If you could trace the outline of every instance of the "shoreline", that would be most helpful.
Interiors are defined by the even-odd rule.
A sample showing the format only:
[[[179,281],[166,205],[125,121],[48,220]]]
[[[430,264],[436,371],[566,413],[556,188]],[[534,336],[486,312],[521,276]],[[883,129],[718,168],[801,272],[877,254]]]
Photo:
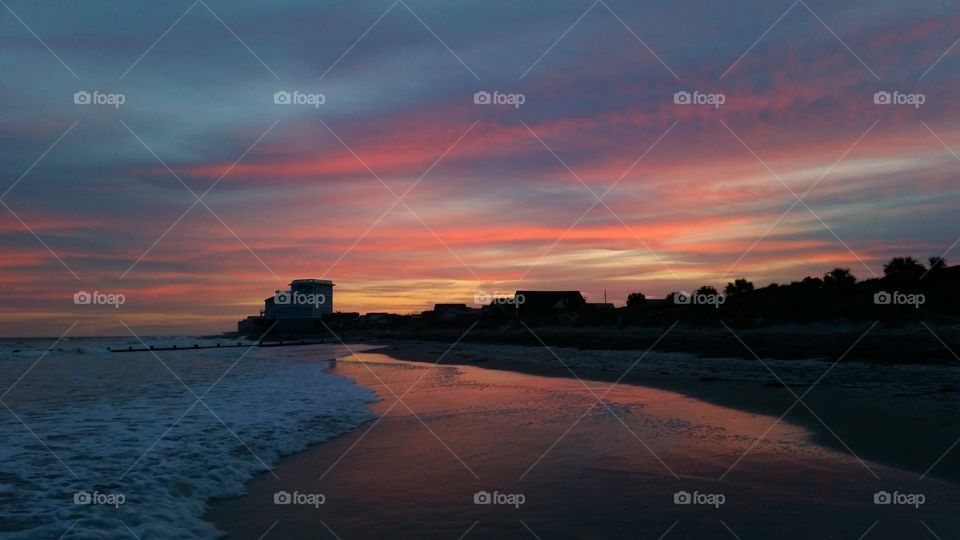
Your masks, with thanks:
[[[249,482],[245,496],[213,501],[205,517],[232,538],[317,538],[381,538],[385,536],[432,538],[482,537],[527,538],[531,535],[555,538],[659,536],[674,526],[671,538],[722,536],[727,525],[744,537],[765,537],[791,521],[791,538],[858,537],[877,519],[885,523],[870,535],[885,539],[920,535],[918,515],[935,530],[954,530],[960,525],[949,504],[960,492],[955,486],[871,463],[881,480],[875,480],[855,459],[811,442],[812,433],[788,420],[769,430],[775,418],[718,406],[674,392],[629,384],[615,386],[605,400],[622,420],[620,424],[599,408],[591,411],[595,391],[605,392],[611,385],[589,380],[589,391],[569,375],[545,377],[495,368],[492,362],[458,363],[479,351],[464,350],[439,366],[430,366],[449,345],[409,343],[338,360],[330,371],[372,389],[383,399],[370,405],[379,418],[350,432],[282,459],[275,469],[278,479],[263,473]],[[910,512],[874,505],[871,495],[879,489],[921,489],[933,502]],[[678,491],[723,493],[728,501],[723,507],[696,508],[675,505],[673,496]],[[478,491],[523,494],[528,502],[517,508],[477,506],[472,498]],[[278,489],[302,495],[324,494],[324,505],[274,505]],[[818,519],[795,523],[796,512],[817,512]],[[514,361],[510,350],[498,350],[508,364]],[[766,439],[753,450],[751,442],[763,434]],[[736,459],[749,447],[753,451],[741,462]],[[417,357],[413,363],[396,357]],[[724,481],[723,472],[735,471]]]
[[[818,444],[868,460],[946,481],[960,484],[960,460],[947,451],[960,437],[960,395],[954,382],[958,370],[952,366],[910,364],[885,366],[844,359],[831,369],[832,360],[766,360],[767,365],[780,377],[780,381],[757,360],[738,358],[701,358],[689,353],[650,353],[628,373],[624,373],[645,351],[589,351],[551,346],[552,354],[544,347],[458,343],[451,351],[449,342],[400,341],[377,351],[402,360],[430,364],[446,354],[439,364],[472,366],[541,376],[613,382],[655,388],[675,392],[716,405],[778,418],[793,406],[783,419],[810,430]],[[806,396],[805,391],[830,369]],[[794,402],[800,396],[809,407]]]

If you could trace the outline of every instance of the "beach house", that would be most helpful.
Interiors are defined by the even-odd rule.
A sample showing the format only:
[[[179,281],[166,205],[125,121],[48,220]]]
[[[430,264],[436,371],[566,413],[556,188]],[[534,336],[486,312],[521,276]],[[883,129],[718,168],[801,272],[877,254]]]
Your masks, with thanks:
[[[279,333],[307,333],[322,329],[320,319],[333,314],[333,281],[318,279],[294,279],[286,290],[276,290],[273,296],[264,299],[264,307],[258,316],[250,316],[238,322],[238,332],[246,335],[261,334],[271,328]]]
[[[568,318],[579,313],[588,305],[582,294],[578,291],[549,291],[517,290],[512,298],[498,299],[482,307],[484,316],[516,318],[531,317],[539,319],[549,319]]]
[[[516,291],[514,299],[519,312],[550,312],[557,313],[562,312],[577,311],[586,306],[586,302],[580,291]]]

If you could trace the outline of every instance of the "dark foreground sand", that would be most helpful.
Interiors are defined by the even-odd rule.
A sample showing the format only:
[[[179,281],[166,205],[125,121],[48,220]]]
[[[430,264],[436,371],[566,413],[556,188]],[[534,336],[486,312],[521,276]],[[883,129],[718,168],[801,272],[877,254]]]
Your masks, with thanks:
[[[373,407],[382,417],[349,434],[283,460],[275,471],[280,480],[264,474],[250,483],[248,496],[214,502],[208,517],[232,538],[654,538],[894,538],[955,537],[960,528],[955,506],[960,487],[856,458],[812,442],[813,433],[786,420],[771,428],[779,415],[764,416],[714,405],[673,392],[629,385],[617,385],[597,404],[611,384],[587,381],[587,388],[574,378],[547,377],[468,366],[443,366],[401,361],[379,354],[363,354],[338,361],[332,372],[371,387],[384,399]],[[923,494],[922,506],[874,505],[874,493]],[[274,504],[274,493],[324,494],[321,506]],[[422,344],[405,352],[434,363],[446,347]],[[675,494],[681,491],[724,503],[719,506],[675,504]],[[516,502],[522,494],[524,504],[474,504],[479,490]],[[709,382],[700,385],[736,393],[759,384]],[[861,424],[874,423],[877,434],[883,434],[883,421],[863,417]],[[509,351],[498,350],[499,358],[511,358]],[[887,437],[878,435],[876,444],[887,444]],[[467,347],[462,354],[479,354]]]

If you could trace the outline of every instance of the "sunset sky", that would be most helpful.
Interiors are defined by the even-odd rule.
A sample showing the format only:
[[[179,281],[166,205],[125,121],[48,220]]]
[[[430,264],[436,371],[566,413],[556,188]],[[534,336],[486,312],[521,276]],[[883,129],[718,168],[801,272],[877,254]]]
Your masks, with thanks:
[[[607,296],[620,306],[632,290],[658,298],[669,291],[748,278],[759,284],[789,281],[844,265],[860,278],[872,277],[892,255],[941,256],[960,238],[960,123],[960,13],[950,1],[647,2],[574,0],[456,2],[447,0],[279,1],[176,0],[148,3],[3,0],[0,20],[0,336],[59,335],[80,320],[70,335],[127,334],[122,322],[144,334],[205,333],[234,329],[237,318],[256,313],[265,297],[298,276],[335,280],[335,310],[417,312],[439,301],[472,303],[477,291],[509,293],[517,289],[579,289],[593,302]],[[72,295],[81,290],[125,294],[123,307],[75,305]],[[477,91],[524,95],[522,106],[473,103]],[[77,91],[123,95],[122,106],[74,103]],[[724,95],[719,106],[674,103],[678,91]],[[277,91],[324,95],[323,104],[275,104]],[[922,105],[874,103],[876,92],[922,97]]]

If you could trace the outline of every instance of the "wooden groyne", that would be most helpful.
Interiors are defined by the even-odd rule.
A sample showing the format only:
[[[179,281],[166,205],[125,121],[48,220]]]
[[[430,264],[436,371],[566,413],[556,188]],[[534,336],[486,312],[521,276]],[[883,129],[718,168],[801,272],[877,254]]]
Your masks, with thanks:
[[[223,344],[207,345],[194,344],[187,347],[179,347],[175,345],[168,347],[162,347],[150,346],[147,348],[130,346],[126,349],[120,348],[107,348],[108,351],[117,353],[126,352],[172,351],[187,351],[207,349],[240,348],[258,347],[262,348],[277,347],[298,346],[326,344],[325,340],[315,341],[295,340],[293,341],[259,342],[246,344],[239,342],[232,342]]]

